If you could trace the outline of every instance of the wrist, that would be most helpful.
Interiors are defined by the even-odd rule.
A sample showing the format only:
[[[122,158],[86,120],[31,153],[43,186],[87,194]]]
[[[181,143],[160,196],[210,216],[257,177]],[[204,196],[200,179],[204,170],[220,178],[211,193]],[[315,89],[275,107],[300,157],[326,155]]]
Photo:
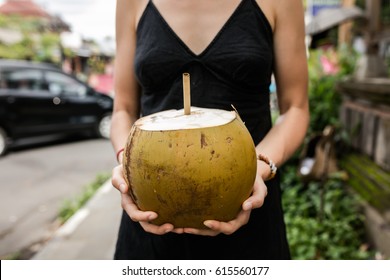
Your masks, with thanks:
[[[259,160],[257,160],[257,172],[258,176],[262,178],[263,181],[267,181],[266,180],[270,175],[270,169],[268,164],[263,161]]]
[[[277,170],[277,168],[273,161],[266,156],[262,154],[258,154],[257,161],[258,159],[258,173],[264,181],[270,180],[271,179],[275,177]]]
[[[122,164],[123,158],[123,156],[124,148],[122,148],[118,150],[116,154],[116,158],[118,163],[121,164]]]

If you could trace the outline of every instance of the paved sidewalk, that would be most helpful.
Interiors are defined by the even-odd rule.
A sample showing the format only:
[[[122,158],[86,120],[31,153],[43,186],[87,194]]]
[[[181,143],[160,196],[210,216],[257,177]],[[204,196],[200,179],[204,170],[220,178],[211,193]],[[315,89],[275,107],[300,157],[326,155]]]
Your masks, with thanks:
[[[111,186],[111,182],[109,179],[85,205],[62,226],[57,231],[53,237],[32,259],[39,260],[112,260],[122,211],[119,192]]]

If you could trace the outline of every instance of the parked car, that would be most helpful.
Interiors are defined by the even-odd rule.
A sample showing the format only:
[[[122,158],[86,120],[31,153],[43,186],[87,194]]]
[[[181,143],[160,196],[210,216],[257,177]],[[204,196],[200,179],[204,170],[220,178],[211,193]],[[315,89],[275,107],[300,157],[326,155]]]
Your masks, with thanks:
[[[113,104],[113,100],[110,96],[97,92],[90,87],[73,76],[67,74],[57,67],[50,64],[0,59],[0,156],[5,153],[11,144],[20,139],[57,134],[68,134],[76,132],[93,132],[96,136],[108,138]]]

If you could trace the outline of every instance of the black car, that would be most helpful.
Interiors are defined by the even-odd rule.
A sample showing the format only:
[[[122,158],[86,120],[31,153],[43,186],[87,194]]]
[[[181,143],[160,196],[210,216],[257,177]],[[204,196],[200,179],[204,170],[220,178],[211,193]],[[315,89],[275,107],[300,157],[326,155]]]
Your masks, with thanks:
[[[90,87],[73,76],[67,74],[57,67],[50,64],[0,59],[0,155],[3,155],[11,144],[20,139],[57,134],[67,134],[77,132],[93,132],[96,136],[108,138],[113,104],[113,99],[108,95],[97,92]]]

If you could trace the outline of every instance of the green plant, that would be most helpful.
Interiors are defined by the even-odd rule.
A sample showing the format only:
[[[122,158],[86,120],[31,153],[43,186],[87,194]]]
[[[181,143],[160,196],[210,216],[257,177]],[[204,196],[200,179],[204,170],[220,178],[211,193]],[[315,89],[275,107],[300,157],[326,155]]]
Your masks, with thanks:
[[[73,215],[83,206],[85,205],[87,201],[91,198],[102,185],[105,182],[110,178],[110,174],[106,173],[98,174],[94,181],[87,185],[84,190],[80,195],[75,198],[71,200],[65,200],[60,208],[59,212],[58,217],[61,223],[63,223],[69,219]]]
[[[310,81],[309,102],[310,115],[309,134],[320,131],[324,129],[326,125],[332,125],[339,126],[339,108],[341,104],[341,96],[336,90],[335,86],[338,79],[336,76],[325,76],[319,77]]]
[[[309,77],[309,98],[310,120],[308,135],[317,132],[322,131],[326,125],[332,125],[337,127],[341,126],[339,119],[339,111],[342,100],[341,94],[337,90],[337,83],[345,77],[353,73],[357,59],[357,53],[347,46],[341,46],[335,51],[334,49],[326,50],[319,50],[311,51],[308,61]],[[326,74],[321,63],[321,57],[330,57],[333,59],[337,59],[337,73],[331,74]]]
[[[360,203],[356,195],[347,191],[342,181],[336,180],[328,180],[324,186],[317,182],[313,182],[306,185],[300,182],[296,174],[296,168],[292,165],[288,165],[283,168],[284,171],[282,184],[283,188],[283,206],[285,213],[285,220],[292,259],[368,259],[372,254],[364,248],[364,219],[360,209]],[[324,196],[324,203],[321,205],[321,187],[327,187]],[[319,218],[320,213],[323,213],[321,218]]]
[[[22,253],[19,251],[12,253],[1,258],[3,260],[17,260],[21,259],[21,257]]]
[[[105,68],[106,62],[99,57],[97,56],[93,56],[88,59],[88,64],[90,68],[92,73],[96,73],[103,74],[105,70]]]
[[[0,28],[8,29],[20,34],[22,37],[21,41],[8,44],[4,44],[0,42],[0,58],[13,59],[19,59],[51,62],[58,63],[60,59],[59,55],[60,49],[60,38],[59,34],[51,32],[45,27],[45,23],[40,19],[16,16],[8,16],[0,15]]]

